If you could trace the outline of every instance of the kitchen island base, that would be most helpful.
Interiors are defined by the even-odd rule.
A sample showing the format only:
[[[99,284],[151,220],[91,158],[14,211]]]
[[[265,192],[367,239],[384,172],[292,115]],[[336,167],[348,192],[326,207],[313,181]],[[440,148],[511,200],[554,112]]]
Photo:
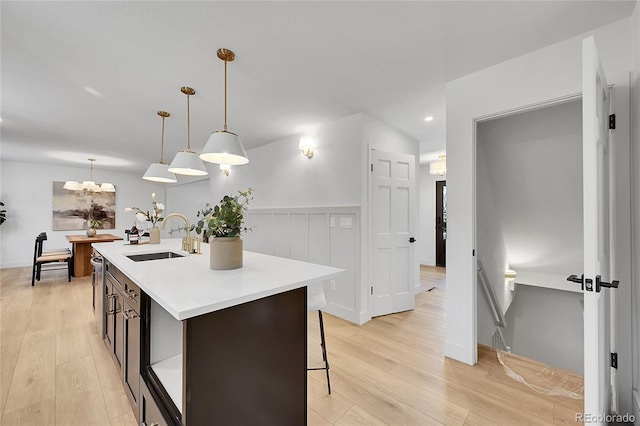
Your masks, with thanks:
[[[306,424],[307,404],[307,329],[306,286],[182,321],[182,354],[152,364],[150,354],[153,318],[150,299],[145,299],[144,316],[149,319],[144,335],[142,352],[144,369],[142,378],[153,394],[160,400],[155,402],[169,418],[167,423],[178,425],[250,424],[263,425]],[[173,365],[178,371],[171,372],[169,365]],[[175,401],[177,395],[182,395],[182,401]],[[174,378],[182,376],[182,383]],[[176,393],[176,385],[181,387]]]

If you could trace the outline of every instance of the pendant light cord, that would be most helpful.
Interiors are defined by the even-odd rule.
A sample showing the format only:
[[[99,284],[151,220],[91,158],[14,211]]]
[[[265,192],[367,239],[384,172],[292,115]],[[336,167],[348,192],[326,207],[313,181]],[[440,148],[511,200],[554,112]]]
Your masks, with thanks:
[[[227,61],[225,58],[224,63],[224,132],[227,132]]]
[[[164,143],[164,138],[165,122],[165,118],[166,117],[162,116],[162,124],[161,143],[161,155],[160,162],[162,165],[163,161]]]
[[[188,123],[188,127],[187,125],[188,131],[188,142],[187,151],[191,151],[190,142],[190,102],[189,100],[190,96],[187,92],[187,107]]]

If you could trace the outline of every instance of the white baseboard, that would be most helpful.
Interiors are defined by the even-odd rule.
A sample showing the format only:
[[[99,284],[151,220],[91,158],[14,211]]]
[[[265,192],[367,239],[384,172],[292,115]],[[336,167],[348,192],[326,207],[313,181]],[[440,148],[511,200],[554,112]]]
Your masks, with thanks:
[[[13,261],[0,263],[0,269],[14,268],[21,267],[26,267],[31,266],[33,265],[32,260],[28,261]]]
[[[471,351],[469,349],[462,345],[448,341],[445,341],[445,356],[470,365],[475,365],[477,362],[477,348]]]
[[[358,321],[358,315],[353,310],[337,304],[329,302],[322,310],[332,315],[360,325]]]

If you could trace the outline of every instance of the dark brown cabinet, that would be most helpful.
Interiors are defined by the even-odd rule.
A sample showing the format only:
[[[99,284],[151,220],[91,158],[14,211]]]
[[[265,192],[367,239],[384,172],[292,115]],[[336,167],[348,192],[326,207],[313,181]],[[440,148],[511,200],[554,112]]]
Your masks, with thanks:
[[[139,424],[142,426],[168,426],[159,408],[143,380],[140,380],[140,401]]]
[[[105,324],[104,341],[113,358],[116,365],[120,372],[128,399],[137,417],[140,391],[140,343],[141,339],[140,332],[141,328],[140,305],[142,294],[138,286],[133,283],[107,260],[105,266],[104,283],[105,299],[104,320]]]

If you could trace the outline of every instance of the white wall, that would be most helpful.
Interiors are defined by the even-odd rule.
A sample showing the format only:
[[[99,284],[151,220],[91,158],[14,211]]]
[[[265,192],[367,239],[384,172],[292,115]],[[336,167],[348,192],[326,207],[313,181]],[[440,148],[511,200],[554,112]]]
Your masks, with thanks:
[[[322,310],[355,323],[359,322],[358,302],[359,292],[359,207],[355,206],[335,207],[328,207],[275,209],[251,209],[248,213],[244,224],[253,230],[243,235],[244,249],[261,253],[342,268],[346,271],[337,278],[324,283],[327,297],[327,304]],[[348,223],[342,220],[347,219]]]
[[[26,266],[32,265],[35,237],[42,231],[47,231],[48,239],[45,248],[69,247],[66,234],[79,234],[85,231],[52,231],[52,181],[77,180],[88,174],[88,167],[62,167],[40,164],[6,161],[2,161],[0,175],[1,179],[0,200],[6,204],[7,220],[0,228],[0,267],[4,268]],[[116,172],[96,168],[94,174],[96,181],[113,183],[116,188],[116,229],[99,231],[124,236],[124,230],[130,228],[133,222],[133,214],[124,212],[124,207],[133,206],[151,209],[151,195],[154,191],[160,200],[164,200],[164,186],[142,180],[141,176],[128,173]]]
[[[205,178],[200,180],[183,184],[177,184],[167,187],[166,192],[166,209],[165,216],[171,213],[182,213],[187,217],[192,225],[197,223],[197,212],[205,208],[207,202],[211,203],[209,179]],[[181,220],[177,219],[170,219],[166,226],[163,236],[170,237],[169,232],[184,226]],[[214,172],[219,173],[219,170],[212,170]],[[195,235],[195,231],[190,234]],[[179,234],[174,234],[175,238]]]
[[[228,178],[208,166],[210,173],[211,195],[209,201],[217,203],[223,196],[252,186],[255,192],[249,208],[269,208],[310,207],[340,205],[360,205],[360,178],[361,170],[359,166],[362,135],[362,119],[360,113],[319,128],[315,134],[316,144],[314,157],[310,159],[302,155],[298,147],[299,134],[247,151],[251,163],[243,166],[232,167],[231,174]]]
[[[369,313],[368,246],[369,221],[368,194],[369,147],[385,151],[412,154],[418,166],[419,146],[417,141],[364,114],[356,114],[342,120],[319,127],[315,133],[316,145],[314,158],[309,159],[303,156],[298,148],[299,134],[247,151],[251,163],[244,166],[233,167],[230,176],[225,177],[213,166],[207,165],[210,175],[208,198],[198,195],[202,203],[208,201],[214,204],[223,196],[251,186],[255,191],[249,207],[250,212],[268,209],[279,214],[285,214],[292,209],[310,209],[348,206],[359,209],[358,231],[355,235],[358,254],[353,260],[359,263],[347,272],[357,280],[353,285],[358,296],[352,301],[347,300],[350,289],[341,295],[339,291],[335,293],[331,302],[350,314],[340,314],[337,308],[333,312],[351,321],[363,323],[371,318]],[[415,286],[419,286],[418,261],[410,273],[414,278]],[[270,247],[279,242],[261,238],[262,243]],[[175,190],[194,192],[190,184]],[[332,252],[328,256],[337,262],[336,253]],[[327,229],[338,238],[337,229]],[[419,198],[415,204],[417,218]]]
[[[446,180],[446,176],[429,175],[429,164],[420,164],[419,171],[420,202],[419,217],[420,235],[418,239],[418,260],[420,264],[432,266],[436,265],[436,235],[435,231],[436,219],[436,181]]]
[[[476,337],[476,301],[474,245],[475,241],[475,124],[474,120],[576,94],[581,92],[581,41],[584,36],[578,36],[447,83],[447,170],[448,193],[447,298],[447,329],[445,355],[473,365],[477,360]],[[598,29],[594,32],[609,82],[616,84],[615,106],[619,127],[616,131],[617,156],[616,160],[618,209],[617,214],[618,269],[621,282],[630,280],[630,253],[629,154],[629,128],[621,123],[629,123],[629,99],[628,95],[630,60],[630,21],[626,19]],[[630,333],[630,295],[628,286],[619,290],[620,351],[625,364],[619,366],[621,381],[620,388],[627,393],[630,389],[631,366]],[[621,398],[621,408],[630,409],[630,395],[624,394]]]
[[[573,371],[581,375],[583,374],[583,348],[584,344],[582,306],[581,307],[582,294],[552,289],[518,285],[517,293],[506,317],[507,327],[504,332],[505,338],[513,353],[537,360],[553,367]]]
[[[636,419],[640,419],[640,288],[640,2],[636,1],[631,19],[632,25],[631,37],[632,67],[631,83],[632,89],[631,93],[632,99],[631,107],[632,111],[631,119],[632,127],[631,147],[632,151],[631,155],[633,179],[633,212],[632,216],[633,238],[633,260],[632,264],[633,270],[632,294],[633,298],[633,324],[634,328],[632,337],[633,343],[633,365],[634,412]]]
[[[486,273],[501,303],[503,312],[508,311],[513,295],[504,279],[504,273],[507,268],[513,269],[522,277],[524,272],[535,272],[538,277],[558,275],[558,281],[565,285],[567,276],[579,273],[583,268],[582,191],[582,138],[581,101],[579,100],[478,123],[476,136],[477,172],[476,179],[476,246],[478,259],[482,261]],[[486,336],[480,334],[482,322],[492,322],[490,318],[483,318],[478,312],[478,342],[486,343]],[[551,286],[549,282],[532,283],[532,285]],[[478,298],[478,305],[485,303],[484,298]]]

